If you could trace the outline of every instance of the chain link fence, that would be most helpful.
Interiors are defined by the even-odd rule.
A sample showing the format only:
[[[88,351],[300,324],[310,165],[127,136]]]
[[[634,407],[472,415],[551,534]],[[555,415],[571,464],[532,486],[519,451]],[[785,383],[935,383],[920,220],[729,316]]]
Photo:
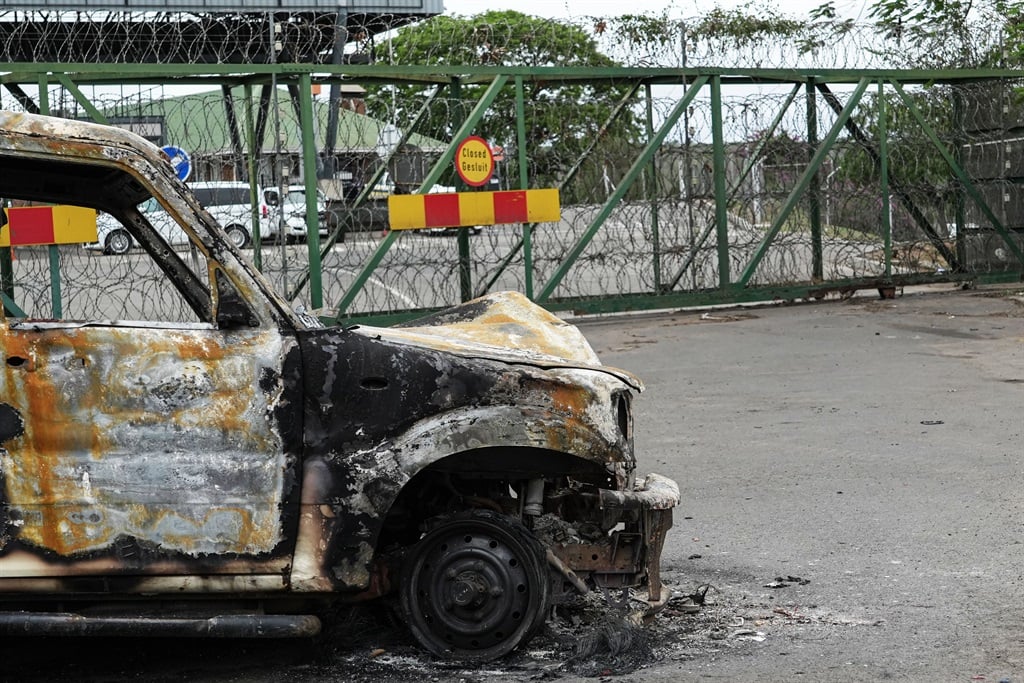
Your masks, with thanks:
[[[1024,138],[1024,120],[1013,95],[1024,81],[996,23],[945,35],[901,35],[871,26],[774,20],[743,34],[727,16],[680,21],[648,17],[589,18],[524,24],[516,18],[475,25],[441,16],[413,29],[381,31],[403,22],[391,17],[361,28],[332,14],[249,14],[230,17],[102,14],[79,15],[0,12],[1,49],[7,62],[132,62],[123,76],[73,74],[77,89],[57,84],[52,70],[8,87],[0,106],[31,109],[44,99],[52,114],[76,118],[101,117],[192,154],[192,182],[243,180],[259,187],[248,249],[271,284],[297,305],[312,307],[316,287],[325,310],[356,318],[449,306],[462,299],[459,237],[440,231],[409,231],[386,241],[388,192],[415,191],[497,76],[510,76],[473,128],[500,151],[493,188],[559,187],[563,220],[552,224],[481,226],[464,255],[473,294],[502,288],[525,291],[551,306],[600,301],[605,311],[636,306],[638,299],[716,293],[719,301],[738,289],[802,287],[806,293],[896,281],[1020,272],[1013,244],[1024,225],[1019,145]],[[141,254],[104,255],[101,249],[59,248],[64,318],[189,319]],[[267,239],[288,209],[268,205],[262,191],[304,184],[312,166],[327,212],[317,220],[324,233],[319,277],[310,278],[310,246]],[[34,316],[52,316],[48,250],[34,247],[14,253],[15,300]],[[220,64],[303,62],[315,66],[193,77],[186,79],[154,65],[181,62]],[[310,74],[320,92],[300,90],[296,74]],[[455,171],[444,170],[436,185],[457,189]],[[312,104],[312,132],[302,125],[301,103]],[[400,39],[405,30],[422,31],[417,41]],[[862,78],[863,97],[847,108]],[[51,81],[41,99],[38,78]],[[290,218],[305,221],[304,206]],[[309,161],[307,136],[316,152]]]

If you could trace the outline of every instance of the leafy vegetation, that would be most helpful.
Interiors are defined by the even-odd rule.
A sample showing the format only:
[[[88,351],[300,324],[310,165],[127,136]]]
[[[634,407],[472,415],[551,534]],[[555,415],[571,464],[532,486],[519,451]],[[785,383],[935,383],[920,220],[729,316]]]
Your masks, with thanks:
[[[510,11],[490,11],[469,17],[441,16],[401,29],[393,39],[377,47],[376,63],[417,64],[422,65],[449,64],[476,66],[530,66],[610,67],[619,65],[598,50],[594,38],[578,26]],[[553,186],[594,138],[611,142],[635,139],[643,132],[635,112],[627,107],[606,130],[601,127],[617,103],[627,92],[627,87],[584,81],[555,80],[543,82],[525,81],[526,145],[531,154],[531,182],[538,186]],[[367,102],[371,114],[385,120],[410,120],[421,107],[427,93],[421,85],[375,87],[368,93]],[[432,108],[418,133],[449,141],[468,110],[482,96],[487,84],[462,84],[460,100]],[[511,149],[516,143],[516,109],[515,88],[505,87],[488,110],[473,133]]]

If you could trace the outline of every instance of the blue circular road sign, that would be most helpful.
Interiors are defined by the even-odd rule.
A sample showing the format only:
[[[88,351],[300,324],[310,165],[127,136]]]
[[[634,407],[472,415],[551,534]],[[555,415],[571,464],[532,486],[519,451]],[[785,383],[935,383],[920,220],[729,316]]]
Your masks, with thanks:
[[[183,181],[187,180],[191,172],[191,162],[190,157],[186,151],[179,147],[169,145],[162,147],[162,150],[168,157],[172,166],[174,169],[178,178]]]

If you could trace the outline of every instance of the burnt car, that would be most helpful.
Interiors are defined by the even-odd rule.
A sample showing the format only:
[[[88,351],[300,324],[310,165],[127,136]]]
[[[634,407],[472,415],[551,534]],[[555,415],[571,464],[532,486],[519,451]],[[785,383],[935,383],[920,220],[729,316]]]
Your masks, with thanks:
[[[302,637],[316,634],[335,603],[390,596],[422,647],[439,656],[479,662],[501,656],[527,640],[557,603],[587,590],[631,590],[654,611],[667,600],[658,574],[661,550],[679,494],[675,483],[659,475],[637,476],[633,445],[632,399],[642,385],[628,373],[602,365],[578,330],[515,293],[497,293],[398,327],[330,326],[287,305],[147,141],[114,127],[0,111],[0,198],[91,207],[117,217],[146,253],[94,260],[104,269],[115,268],[117,259],[144,260],[167,282],[153,290],[179,298],[186,313],[180,320],[126,320],[120,317],[77,319],[25,312],[13,288],[5,288],[0,388],[0,634]],[[190,237],[187,250],[172,249],[139,208],[154,198]],[[129,299],[145,293],[130,285]],[[16,267],[32,256],[19,252]]]

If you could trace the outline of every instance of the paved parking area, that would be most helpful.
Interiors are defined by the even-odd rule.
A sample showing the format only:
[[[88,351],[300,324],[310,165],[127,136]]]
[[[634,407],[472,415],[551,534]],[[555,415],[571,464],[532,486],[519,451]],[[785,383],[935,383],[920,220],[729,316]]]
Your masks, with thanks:
[[[150,641],[39,639],[6,643],[5,672],[10,680],[43,682],[71,678],[102,683],[126,680],[264,683],[461,681],[475,683],[542,680],[627,682],[720,680],[733,682],[1024,681],[1024,287],[960,291],[947,286],[905,292],[893,301],[863,296],[846,301],[622,316],[577,321],[605,362],[644,377],[649,389],[635,402],[637,443],[642,471],[656,470],[678,480],[684,497],[664,553],[664,575],[677,597],[707,588],[707,604],[695,615],[671,605],[621,653],[598,652],[592,664],[574,657],[574,646],[614,617],[600,610],[589,623],[572,614],[559,616],[530,646],[505,660],[471,669],[435,662],[414,648],[399,624],[378,613],[375,626],[364,619],[339,623],[329,643],[225,641]]]
[[[633,680],[840,681],[912,680],[917,681],[1024,681],[1024,287],[962,291],[943,286],[902,293],[896,300],[861,298],[816,304],[660,314],[582,323],[584,330],[606,363],[628,368],[646,379],[648,389],[637,403],[638,450],[645,465],[678,479],[684,496],[664,561],[680,592],[705,583],[715,586],[709,595],[726,622],[701,649],[664,650],[665,660],[633,676]]]

